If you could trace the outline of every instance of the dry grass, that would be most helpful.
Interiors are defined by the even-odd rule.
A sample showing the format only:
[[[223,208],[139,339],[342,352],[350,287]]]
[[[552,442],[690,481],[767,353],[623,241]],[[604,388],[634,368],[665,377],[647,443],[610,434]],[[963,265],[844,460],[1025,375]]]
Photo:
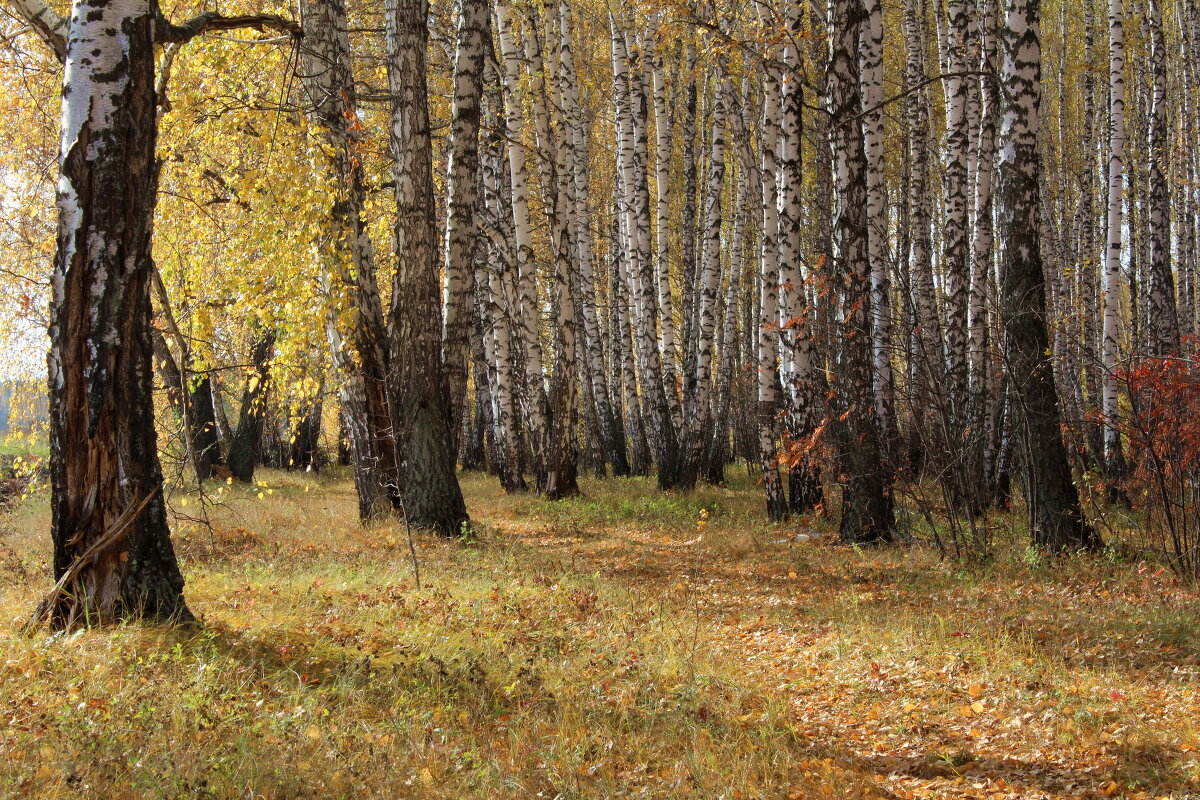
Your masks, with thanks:
[[[502,494],[487,476],[463,477],[478,536],[466,544],[417,536],[424,586],[414,588],[402,524],[359,529],[347,481],[269,472],[264,487],[232,489],[209,512],[213,528],[179,518],[175,526],[191,606],[207,623],[202,631],[123,629],[23,639],[14,632],[49,582],[45,502],[28,502],[9,515],[0,534],[0,794],[25,797],[819,798],[920,797],[1195,797],[1200,790],[1200,672],[1196,598],[1162,572],[1109,558],[1048,564],[1027,556],[1019,530],[1001,518],[999,558],[978,568],[942,561],[927,546],[861,551],[832,546],[822,535],[803,545],[777,542],[796,529],[766,526],[749,480],[680,497],[661,495],[643,480],[585,481],[585,498],[555,504]],[[176,496],[176,512],[195,516],[197,501]],[[819,535],[827,524],[806,520],[805,529]]]

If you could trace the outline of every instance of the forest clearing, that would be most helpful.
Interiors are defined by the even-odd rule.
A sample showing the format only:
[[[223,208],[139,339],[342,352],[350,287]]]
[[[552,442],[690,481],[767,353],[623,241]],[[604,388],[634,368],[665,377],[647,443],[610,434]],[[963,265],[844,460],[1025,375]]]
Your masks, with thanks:
[[[975,568],[941,560],[931,546],[863,550],[833,545],[828,522],[818,523],[812,542],[786,543],[758,508],[756,487],[741,474],[728,487],[663,498],[647,479],[585,480],[583,496],[555,506],[501,493],[485,474],[462,476],[480,531],[468,545],[417,534],[422,587],[415,588],[403,524],[390,522],[363,531],[353,520],[354,491],[346,479],[271,472],[263,477],[273,495],[240,489],[212,513],[213,529],[177,519],[174,526],[191,603],[206,625],[200,630],[123,628],[31,639],[0,633],[3,794],[46,797],[288,797],[1019,798],[1190,797],[1200,790],[1200,670],[1194,596],[1165,572],[1105,555],[1057,564],[1029,557],[1018,520],[997,516],[1000,556]],[[45,513],[35,504],[18,510],[4,546],[2,619],[16,628],[46,581],[35,561],[44,549]]]

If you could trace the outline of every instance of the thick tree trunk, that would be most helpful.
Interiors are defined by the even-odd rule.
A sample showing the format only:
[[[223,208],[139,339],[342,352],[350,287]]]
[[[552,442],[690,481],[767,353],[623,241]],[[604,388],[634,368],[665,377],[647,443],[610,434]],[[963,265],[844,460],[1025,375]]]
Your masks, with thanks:
[[[866,161],[861,120],[862,104],[858,63],[855,57],[861,27],[866,15],[862,0],[833,0],[830,4],[830,60],[826,75],[827,104],[830,113],[835,197],[832,270],[839,303],[835,369],[838,385],[834,394],[834,409],[839,429],[840,471],[844,477],[840,537],[846,543],[890,542],[896,530],[888,475],[884,461],[872,387],[872,348],[870,332],[870,272],[866,210]]]
[[[157,179],[154,35],[158,10],[153,0],[79,0],[74,4],[66,49],[58,198],[59,222],[49,329],[51,532],[54,548],[54,573],[60,584],[46,610],[53,624],[63,627],[127,618],[190,619],[182,594],[183,584],[168,531],[153,413],[150,320],[151,236]]]
[[[388,49],[388,72],[392,103],[391,146],[398,212],[395,234],[397,264],[388,323],[391,361],[391,392],[398,420],[397,441],[402,458],[403,512],[413,526],[431,528],[445,535],[458,535],[469,520],[456,474],[447,386],[441,360],[441,319],[432,164],[432,149],[426,81],[426,61],[428,0],[388,0],[385,9]]]
[[[1040,194],[1039,117],[1041,94],[1040,0],[1005,0],[1005,22],[1001,36],[1003,56],[1001,78],[1004,108],[998,176],[998,191],[1004,235],[1001,282],[1001,308],[1005,333],[1005,353],[1015,388],[1026,463],[1031,532],[1034,544],[1055,552],[1099,546],[1100,541],[1083,516],[1063,442],[1058,401],[1049,353],[1046,294],[1039,235]]]

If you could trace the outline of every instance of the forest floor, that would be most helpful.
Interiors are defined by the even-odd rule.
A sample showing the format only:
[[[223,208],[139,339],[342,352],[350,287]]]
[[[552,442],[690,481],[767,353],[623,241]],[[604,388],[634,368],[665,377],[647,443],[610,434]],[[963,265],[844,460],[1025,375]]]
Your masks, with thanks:
[[[1046,562],[1027,550],[1015,515],[995,518],[998,556],[982,566],[942,558],[928,545],[861,550],[834,545],[827,520],[767,526],[753,481],[732,469],[730,487],[664,496],[647,479],[583,480],[584,497],[552,504],[527,496],[503,496],[489,476],[462,478],[478,533],[465,543],[415,536],[423,586],[415,589],[405,528],[393,522],[363,531],[355,522],[353,489],[345,477],[263,472],[260,487],[222,487],[217,507],[175,494],[175,532],[191,607],[206,623],[198,630],[123,628],[54,636],[16,632],[49,584],[46,498],[27,500],[0,521],[0,794],[7,797],[424,798],[989,798],[1200,797],[1200,624],[1197,597],[1160,569],[1113,556]]]

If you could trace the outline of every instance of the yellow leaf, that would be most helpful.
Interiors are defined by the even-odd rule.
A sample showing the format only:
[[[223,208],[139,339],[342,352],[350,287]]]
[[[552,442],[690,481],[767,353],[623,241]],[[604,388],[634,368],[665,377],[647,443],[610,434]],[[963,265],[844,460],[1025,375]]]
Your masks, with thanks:
[[[321,737],[321,732],[318,726],[311,724],[305,729],[305,734],[309,739],[316,740]]]
[[[434,782],[434,777],[429,768],[422,768],[420,772],[420,779],[422,783],[427,786],[430,785]]]
[[[981,714],[985,709],[984,705],[981,701],[977,701],[972,703],[970,707],[973,712],[977,714]]]

